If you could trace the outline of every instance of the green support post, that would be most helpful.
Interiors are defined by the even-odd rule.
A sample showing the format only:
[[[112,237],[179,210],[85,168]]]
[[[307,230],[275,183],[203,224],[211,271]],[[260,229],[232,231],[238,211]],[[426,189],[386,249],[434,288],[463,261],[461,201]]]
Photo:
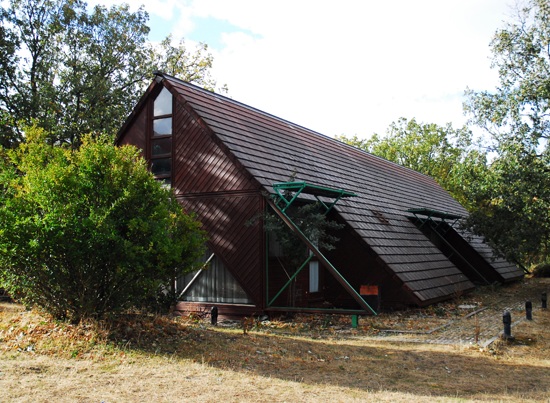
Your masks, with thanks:
[[[358,326],[358,315],[352,315],[352,328],[357,328]]]

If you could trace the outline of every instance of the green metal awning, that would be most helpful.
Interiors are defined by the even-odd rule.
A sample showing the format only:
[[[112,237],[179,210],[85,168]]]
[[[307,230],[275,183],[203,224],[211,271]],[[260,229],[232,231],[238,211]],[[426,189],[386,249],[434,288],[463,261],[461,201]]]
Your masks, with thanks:
[[[421,222],[420,228],[430,221],[436,224],[436,230],[444,223],[449,225],[449,228],[447,230],[454,226],[457,221],[463,217],[456,214],[438,211],[433,209],[421,208],[412,208],[407,210],[407,212],[413,213],[417,220]],[[436,223],[432,218],[438,218],[441,220]],[[447,220],[454,220],[452,224],[446,221]]]
[[[434,217],[444,219],[458,219],[462,218],[462,216],[455,214],[437,211],[433,209],[421,208],[414,208],[406,210],[416,215],[425,215],[429,217]]]
[[[303,181],[301,182],[294,182],[274,183],[272,186],[279,198],[275,197],[277,206],[282,201],[284,204],[283,212],[291,205],[293,201],[297,199],[300,194],[306,194],[313,195],[315,198],[326,210],[324,214],[326,215],[339,200],[344,197],[349,197],[358,196],[354,193],[345,191],[342,189],[333,189],[314,185],[310,185]],[[296,192],[289,201],[284,195],[285,190],[286,191]],[[336,199],[329,205],[323,202],[319,197]]]

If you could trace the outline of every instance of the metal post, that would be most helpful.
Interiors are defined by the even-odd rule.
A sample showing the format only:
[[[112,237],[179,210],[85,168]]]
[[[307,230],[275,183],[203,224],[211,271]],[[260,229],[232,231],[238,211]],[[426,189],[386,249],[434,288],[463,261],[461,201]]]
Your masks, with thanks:
[[[542,292],[541,298],[542,304],[542,308],[545,309],[547,308],[547,294],[546,292]]]
[[[505,311],[503,315],[504,332],[503,337],[505,339],[512,339],[511,330],[511,325],[512,321],[511,320],[511,316],[510,312],[506,311]]]
[[[352,328],[357,328],[358,326],[358,315],[352,315]]]
[[[214,326],[218,325],[217,324],[218,313],[218,309],[217,306],[213,306],[211,309],[211,324]]]
[[[528,320],[532,320],[532,302],[529,300],[527,300],[525,304],[526,314],[526,319]]]

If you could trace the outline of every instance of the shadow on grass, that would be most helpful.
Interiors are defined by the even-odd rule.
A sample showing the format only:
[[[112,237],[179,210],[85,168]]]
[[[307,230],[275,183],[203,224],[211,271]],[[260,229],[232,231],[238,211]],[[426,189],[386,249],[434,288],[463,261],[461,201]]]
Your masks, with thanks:
[[[253,332],[244,336],[241,329],[227,329],[185,323],[167,318],[138,315],[123,315],[100,325],[82,324],[78,326],[49,322],[38,315],[31,319],[31,313],[18,313],[12,317],[2,316],[0,326],[3,330],[0,342],[5,351],[17,351],[25,355],[31,345],[38,354],[55,354],[67,358],[94,359],[110,352],[117,357],[122,352],[139,355],[166,357],[184,362],[191,360],[212,368],[233,371],[252,377],[260,376],[300,382],[314,387],[337,386],[359,391],[396,391],[422,396],[456,397],[465,398],[480,397],[503,398],[520,397],[539,401],[549,397],[550,371],[548,367],[550,316],[547,310],[527,336],[532,340],[531,346],[515,347],[506,354],[489,355],[465,348],[416,344],[394,343],[390,341],[338,340],[328,332],[313,331],[306,335],[281,335],[264,332]]]
[[[176,335],[167,334],[165,341],[158,337],[154,344],[127,343],[127,348],[151,354],[164,355],[180,359],[189,359],[216,368],[260,376],[296,381],[312,385],[331,385],[358,389],[364,391],[396,391],[424,396],[459,397],[472,397],[477,395],[498,396],[520,395],[526,398],[540,399],[547,394],[550,381],[550,370],[539,362],[534,365],[522,356],[515,360],[497,355],[482,354],[465,348],[384,342],[360,342],[325,339],[308,339],[298,336],[285,336],[262,333],[244,334],[210,327],[200,328],[186,328],[184,333]]]

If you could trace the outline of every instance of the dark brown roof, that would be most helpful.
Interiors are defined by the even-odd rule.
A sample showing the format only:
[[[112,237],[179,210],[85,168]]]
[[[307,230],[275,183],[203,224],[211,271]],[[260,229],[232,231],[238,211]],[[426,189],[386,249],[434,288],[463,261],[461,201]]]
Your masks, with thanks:
[[[497,272],[503,278],[505,282],[516,280],[522,278],[524,275],[524,271],[517,266],[501,258],[495,256],[491,247],[485,243],[481,237],[472,234],[465,231],[459,231],[463,238],[467,240],[470,244]]]
[[[473,288],[473,284],[426,238],[407,217],[409,208],[427,208],[464,216],[468,212],[430,177],[368,153],[333,139],[235,101],[165,75],[167,87],[181,100],[185,100],[203,121],[229,149],[252,175],[264,186],[266,191],[273,192],[272,184],[287,181],[293,170],[297,169],[297,180],[313,185],[344,190],[356,193],[357,197],[342,199],[335,208],[341,216],[385,263],[387,269],[405,284],[421,302],[444,297],[454,293]]]

